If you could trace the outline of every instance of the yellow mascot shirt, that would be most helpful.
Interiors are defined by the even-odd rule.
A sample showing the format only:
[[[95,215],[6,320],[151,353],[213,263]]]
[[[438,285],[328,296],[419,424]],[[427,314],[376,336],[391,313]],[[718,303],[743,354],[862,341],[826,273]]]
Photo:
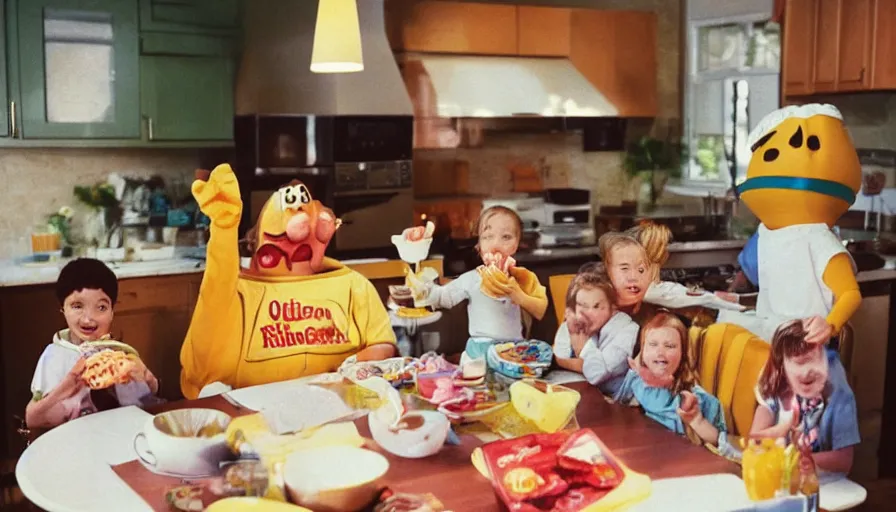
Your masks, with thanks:
[[[308,276],[286,276],[270,277],[241,274],[236,284],[238,306],[224,308],[216,322],[203,334],[199,325],[191,325],[181,357],[183,367],[182,386],[185,396],[194,398],[204,386],[216,380],[237,388],[298,378],[303,376],[335,371],[345,359],[370,345],[396,342],[387,312],[373,284],[362,275],[327,257],[321,272]],[[221,324],[230,324],[230,335]],[[204,298],[201,292],[197,312]]]

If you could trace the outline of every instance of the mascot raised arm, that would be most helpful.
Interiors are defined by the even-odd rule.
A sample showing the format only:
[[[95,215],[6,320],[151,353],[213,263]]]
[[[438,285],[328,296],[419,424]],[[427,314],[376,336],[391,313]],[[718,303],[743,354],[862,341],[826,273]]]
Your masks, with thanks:
[[[384,359],[395,355],[395,337],[385,308],[371,281],[323,254],[340,223],[332,211],[313,198],[305,185],[296,180],[274,192],[262,208],[256,225],[247,235],[253,254],[249,269],[241,269],[238,242],[238,233],[242,207],[238,182],[230,166],[225,164],[197,178],[192,185],[192,192],[200,208],[211,220],[206,266],[197,303],[181,352],[181,386],[184,396],[191,399],[237,388],[291,379],[336,370],[345,359],[355,354],[360,361]]]

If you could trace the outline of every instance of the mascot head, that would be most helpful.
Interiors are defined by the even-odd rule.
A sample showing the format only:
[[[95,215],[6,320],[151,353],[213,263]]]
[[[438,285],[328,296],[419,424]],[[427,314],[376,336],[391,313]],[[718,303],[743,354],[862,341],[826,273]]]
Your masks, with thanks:
[[[761,120],[748,138],[752,153],[746,179],[738,188],[743,200],[764,225],[773,229],[799,224],[825,223],[831,226],[844,214],[853,203],[862,183],[862,173],[858,156],[838,110],[833,105],[812,104],[800,106],[789,106],[771,113]]]
[[[256,226],[247,235],[250,245],[254,244],[254,253],[251,264],[251,271],[264,275],[310,275],[320,271],[327,246],[340,224],[331,209],[326,207],[319,201],[312,198],[309,190],[301,181],[295,180],[272,194],[261,210]]]

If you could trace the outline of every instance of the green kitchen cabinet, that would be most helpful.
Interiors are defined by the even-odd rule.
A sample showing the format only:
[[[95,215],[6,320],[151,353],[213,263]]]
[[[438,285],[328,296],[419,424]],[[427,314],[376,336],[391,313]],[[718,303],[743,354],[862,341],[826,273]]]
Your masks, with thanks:
[[[6,57],[6,9],[5,0],[0,0],[0,116],[2,116],[2,120],[0,120],[0,137],[9,137],[14,126],[10,116],[10,105],[8,91],[7,62]]]
[[[18,2],[18,87],[21,98],[21,118],[20,137],[25,139],[140,139],[140,120],[138,2],[123,0],[26,0]]]
[[[214,34],[229,34],[238,31],[241,23],[240,8],[240,0],[140,0],[140,29],[146,31],[199,33]]]
[[[142,36],[140,65],[142,114],[145,121],[145,134],[149,141],[198,141],[233,140],[234,95],[235,77],[234,41],[230,38],[175,34],[145,33]]]

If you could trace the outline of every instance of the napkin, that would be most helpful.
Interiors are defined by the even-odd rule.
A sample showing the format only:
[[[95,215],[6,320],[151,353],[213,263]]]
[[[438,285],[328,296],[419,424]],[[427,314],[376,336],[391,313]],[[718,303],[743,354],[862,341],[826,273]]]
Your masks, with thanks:
[[[278,396],[278,401],[269,404],[261,411],[272,432],[278,435],[295,432],[299,432],[338,420],[347,420],[356,415],[356,411],[346,405],[337,393],[320,387],[306,385],[289,389]]]

